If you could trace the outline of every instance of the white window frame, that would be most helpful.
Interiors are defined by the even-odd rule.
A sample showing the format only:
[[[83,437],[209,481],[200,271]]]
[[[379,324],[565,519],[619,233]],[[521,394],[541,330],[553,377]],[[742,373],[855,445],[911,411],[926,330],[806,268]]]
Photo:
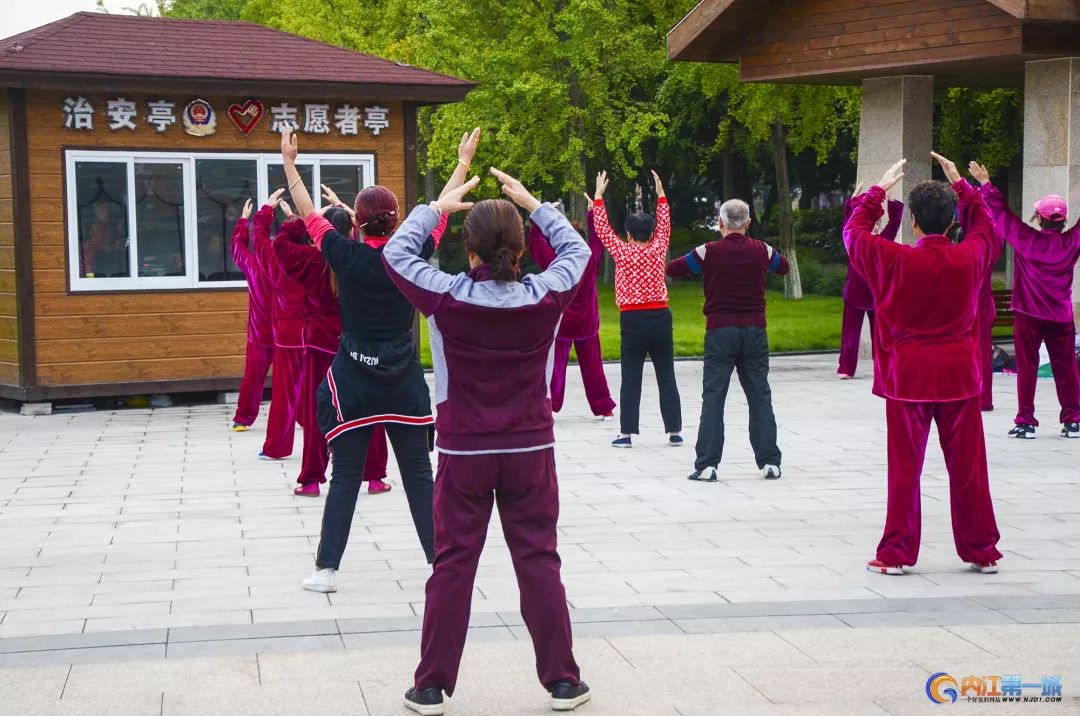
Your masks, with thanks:
[[[66,198],[68,272],[70,292],[173,290],[205,290],[247,287],[246,281],[200,281],[198,274],[198,253],[196,203],[196,160],[244,160],[257,162],[257,206],[263,205],[269,195],[268,165],[282,163],[280,154],[247,152],[195,152],[80,150],[64,150]],[[130,277],[88,278],[80,276],[79,230],[76,167],[77,162],[106,162],[126,165],[127,175],[129,250]],[[182,164],[184,188],[185,275],[168,277],[139,276],[135,206],[134,167],[135,163]],[[374,152],[342,154],[334,153],[304,154],[298,158],[297,164],[312,166],[313,186],[308,188],[317,209],[322,207],[320,167],[324,163],[331,165],[363,166],[365,187],[376,183],[376,156]]]

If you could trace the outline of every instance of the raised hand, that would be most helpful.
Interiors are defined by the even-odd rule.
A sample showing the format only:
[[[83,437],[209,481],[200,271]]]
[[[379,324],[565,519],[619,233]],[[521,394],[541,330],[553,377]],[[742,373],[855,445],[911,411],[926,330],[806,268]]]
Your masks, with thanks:
[[[284,200],[280,200],[278,205],[287,218],[293,217],[294,213],[290,205]]]
[[[331,205],[338,205],[345,206],[333,190],[325,184],[321,184],[322,196],[327,203]]]
[[[603,198],[604,193],[609,183],[606,171],[599,171],[596,178],[596,188],[594,198],[598,200]]]
[[[471,165],[474,156],[476,151],[481,134],[481,130],[478,126],[470,133],[468,132],[464,133],[458,147],[458,160],[467,167]]]
[[[472,179],[458,186],[444,190],[444,192],[434,204],[437,212],[450,214],[470,208],[474,202],[467,202],[463,200],[464,196],[470,191],[476,187],[480,180],[479,176],[474,176]]]
[[[950,184],[952,184],[960,180],[961,176],[954,162],[935,152],[931,152],[931,157],[938,162]]]
[[[659,176],[655,170],[650,170],[654,183],[655,190],[658,198],[661,198],[666,196],[663,184]]]
[[[250,198],[246,199],[242,209],[242,218],[246,220],[250,218],[252,212],[253,204],[252,200]]]
[[[883,175],[877,185],[887,192],[895,186],[905,175],[903,171],[907,159],[901,159],[890,167]]]
[[[969,171],[974,179],[980,184],[986,184],[990,182],[990,176],[988,171],[985,166],[981,165],[974,160],[969,163]]]
[[[266,202],[266,204],[272,207],[276,207],[281,200],[282,196],[286,190],[284,187],[278,189],[269,196]]]
[[[283,159],[286,163],[294,163],[298,154],[297,139],[293,130],[287,126],[282,129],[281,136],[281,152]]]
[[[489,171],[502,183],[502,193],[516,204],[531,213],[542,203],[532,195],[528,191],[519,180],[493,167]]]

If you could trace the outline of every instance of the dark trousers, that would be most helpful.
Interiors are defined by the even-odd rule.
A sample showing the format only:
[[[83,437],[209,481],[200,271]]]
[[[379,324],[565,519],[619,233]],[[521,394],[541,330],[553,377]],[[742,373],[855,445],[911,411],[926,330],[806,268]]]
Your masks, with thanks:
[[[621,433],[628,435],[639,433],[640,404],[643,368],[646,356],[652,361],[659,389],[660,404],[665,433],[680,432],[682,428],[681,403],[675,376],[672,314],[668,308],[654,310],[624,311],[620,314],[621,336],[621,365],[622,381],[620,393],[621,413]]]
[[[724,417],[725,406],[732,371],[736,370],[749,406],[749,435],[758,468],[768,465],[780,466],[782,456],[777,444],[777,428],[771,400],[771,390],[768,382],[769,362],[768,342],[765,329],[756,327],[733,327],[729,326],[706,331],[703,386],[703,403],[697,443],[696,469],[718,466],[722,459],[725,438]]]
[[[435,521],[437,552],[433,573],[427,583],[420,661],[414,676],[417,689],[440,688],[452,696],[467,634],[475,574],[485,541],[493,505],[497,503],[504,536],[510,552],[518,582],[522,616],[533,642],[538,678],[547,689],[562,681],[577,684],[581,675],[572,653],[572,635],[564,587],[560,575],[561,561],[557,552],[558,491],[553,449],[526,452],[479,455],[439,455],[435,500]]]
[[[332,476],[323,514],[321,533],[316,562],[317,567],[338,569],[348,541],[359,490],[363,482],[367,452],[374,428],[366,427],[348,431],[338,436],[330,445],[333,463]],[[429,563],[434,560],[432,507],[433,501],[433,480],[428,448],[429,430],[428,426],[413,426],[388,423],[384,427],[393,447],[417,535]]]
[[[885,564],[907,566],[917,564],[921,538],[921,513],[920,484],[931,421],[936,422],[949,480],[951,514],[955,548],[963,562],[986,563],[1002,558],[996,547],[999,538],[989,486],[985,442],[979,397],[964,400],[937,402],[909,402],[890,399],[886,401],[888,456],[888,493],[886,525],[875,556]]]

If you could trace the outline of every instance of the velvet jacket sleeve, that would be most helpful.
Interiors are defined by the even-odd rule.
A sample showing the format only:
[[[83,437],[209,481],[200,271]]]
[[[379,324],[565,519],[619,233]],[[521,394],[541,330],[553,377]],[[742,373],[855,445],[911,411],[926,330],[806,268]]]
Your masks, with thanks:
[[[1009,208],[1006,200],[998,188],[988,181],[980,187],[979,193],[984,201],[995,230],[1002,240],[1012,245],[1014,249],[1023,254],[1029,241],[1039,232],[1027,225]]]
[[[439,223],[433,231],[431,237],[434,247],[437,249],[448,227],[449,213],[442,213],[440,219]]]
[[[994,265],[1000,253],[995,250],[996,243],[994,226],[987,207],[980,192],[973,187],[963,178],[951,185],[959,198],[958,208],[961,226],[964,230],[964,239],[961,245],[971,244],[972,250],[977,252],[980,264],[984,269]]]
[[[274,217],[273,208],[268,205],[264,205],[256,213],[253,220],[253,234],[254,254],[263,270],[268,270],[274,261],[270,237],[271,227]]]
[[[881,187],[874,185],[865,193],[851,200],[852,211],[844,226],[843,237],[851,265],[856,271],[866,278],[871,287],[880,286],[884,278],[903,249],[902,245],[893,242],[872,233],[873,228],[883,214],[882,205],[885,199],[885,192]]]
[[[888,221],[881,234],[882,238],[891,241],[895,241],[901,227],[904,213],[904,206],[902,202],[890,199],[887,203],[887,209]]]
[[[548,241],[536,223],[530,222],[530,226],[528,240],[530,253],[535,263],[539,266],[541,270],[546,270],[554,260],[556,255]]]
[[[255,257],[252,252],[250,244],[248,219],[240,218],[235,225],[231,241],[231,255],[233,261],[249,281],[254,280],[257,265]]]

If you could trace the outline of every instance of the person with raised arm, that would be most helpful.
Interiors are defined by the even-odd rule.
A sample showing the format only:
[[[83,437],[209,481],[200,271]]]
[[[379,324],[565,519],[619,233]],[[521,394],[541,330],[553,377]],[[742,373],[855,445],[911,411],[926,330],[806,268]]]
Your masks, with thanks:
[[[670,210],[662,182],[656,172],[652,171],[657,197],[656,217],[641,211],[628,215],[625,222],[628,239],[621,238],[610,225],[603,196],[608,184],[607,174],[602,170],[597,176],[594,198],[594,224],[601,242],[611,255],[615,265],[615,298],[620,311],[621,346],[620,433],[611,445],[618,448],[632,448],[632,435],[639,433],[642,374],[646,357],[652,361],[658,385],[662,418],[669,445],[676,447],[683,445],[681,403],[675,373],[673,327],[665,275],[670,237]]]
[[[387,468],[389,455],[385,430],[382,424],[377,424],[372,427],[372,433],[365,459],[362,481],[368,484],[367,492],[372,495],[383,494],[391,491],[392,486],[385,481],[388,476]],[[343,202],[331,188],[326,185],[321,185],[324,201],[326,205],[343,209],[351,215],[353,224],[349,231],[338,231],[355,239],[357,231],[353,209]],[[447,228],[449,216],[444,214],[439,224],[431,234],[436,250]],[[475,144],[470,145],[464,140],[459,148],[459,161],[464,156],[471,161],[470,151],[475,151]],[[334,286],[335,298],[337,290]]]
[[[272,391],[265,442],[258,458],[266,460],[282,460],[292,454],[299,411],[304,349],[304,307],[306,299],[304,287],[294,281],[283,272],[272,247],[270,236],[275,211],[285,190],[281,188],[275,191],[255,215],[253,222],[254,252],[272,287],[272,318],[275,347],[272,377]],[[277,241],[305,244],[310,240],[303,222],[291,216],[283,222],[273,242]]]
[[[997,232],[1015,250],[1015,270],[1012,300],[1016,356],[1018,410],[1010,436],[1021,439],[1034,439],[1039,423],[1035,416],[1035,400],[1040,345],[1046,343],[1060,406],[1061,435],[1066,438],[1080,438],[1080,374],[1075,356],[1075,322],[1072,294],[1075,267],[1080,257],[1080,220],[1066,231],[1068,209],[1064,198],[1050,194],[1036,202],[1034,220],[1039,228],[1028,225],[1011,211],[1004,196],[991,182],[988,171],[975,161],[969,167],[981,185],[980,192],[987,204]]]
[[[274,343],[272,317],[272,287],[268,276],[256,257],[250,242],[252,203],[248,198],[244,204],[241,217],[237,220],[231,240],[231,253],[233,261],[245,277],[248,289],[248,322],[245,367],[231,429],[237,432],[245,431],[254,424],[259,412],[265,387],[266,378],[272,364],[274,355]]]
[[[338,346],[342,329],[337,297],[328,267],[319,249],[313,245],[280,241],[273,244],[274,253],[283,272],[305,289],[304,361],[298,411],[299,422],[303,428],[303,450],[301,467],[294,493],[299,496],[320,496],[320,484],[326,481],[325,473],[329,461],[327,444],[317,420],[317,390],[329,369]],[[332,206],[322,213],[338,232],[347,235],[351,233],[352,219],[349,213],[340,207]]]
[[[777,429],[769,380],[769,349],[766,331],[766,283],[768,273],[786,275],[790,269],[787,259],[771,246],[746,235],[751,223],[749,204],[735,198],[722,204],[719,211],[721,239],[701,245],[668,265],[667,274],[673,277],[702,275],[705,300],[703,311],[706,317],[702,408],[697,441],[695,467],[688,480],[716,483],[725,441],[724,411],[732,371],[736,370],[749,406],[749,435],[760,476],[772,480],[781,478],[781,452],[777,443]]]
[[[842,381],[854,378],[857,368],[861,335],[864,318],[868,321],[872,345],[874,340],[874,311],[873,298],[865,279],[850,267],[850,261],[843,291],[844,306],[841,333],[841,348],[838,365],[838,376]],[[888,222],[879,235],[894,242],[900,229],[904,211],[903,203],[889,198],[887,206]],[[843,201],[843,219],[845,224],[852,212],[852,201],[849,197]],[[856,187],[854,195],[862,194],[861,185]]]
[[[907,201],[917,242],[914,246],[892,242],[871,232],[882,215],[887,191],[901,180],[906,159],[895,163],[875,186],[853,200],[853,211],[844,228],[844,239],[852,267],[867,279],[876,307],[875,394],[886,399],[888,459],[888,497],[885,527],[875,558],[866,564],[867,571],[898,576],[917,562],[921,538],[920,482],[931,422],[936,422],[949,478],[954,543],[960,558],[981,573],[995,573],[1001,554],[996,547],[999,538],[989,486],[986,451],[980,406],[981,382],[978,309],[980,292],[993,255],[993,228],[982,198],[947,159],[933,152],[951,185],[933,180],[915,185]],[[958,204],[965,241],[954,245],[945,234],[955,224]]]
[[[558,413],[562,409],[565,393],[567,368],[571,349],[575,350],[587,399],[592,413],[602,420],[612,419],[616,405],[611,396],[604,370],[599,334],[599,317],[597,291],[597,277],[603,254],[603,247],[595,230],[593,209],[589,208],[586,215],[587,235],[591,256],[575,297],[566,308],[556,337],[554,359],[551,377],[551,399],[553,412]],[[530,223],[529,238],[530,255],[541,270],[546,270],[556,258],[554,250],[536,223]],[[592,202],[586,193],[587,205]]]
[[[349,537],[373,426],[382,424],[394,450],[416,532],[429,564],[434,560],[432,512],[433,479],[429,452],[430,428],[434,423],[429,392],[415,347],[413,328],[414,309],[389,278],[382,260],[383,250],[398,221],[398,198],[388,189],[379,185],[366,187],[357,195],[353,211],[360,241],[339,233],[327,219],[316,212],[312,199],[296,167],[297,137],[289,128],[282,132],[281,147],[284,169],[293,202],[336,282],[343,334],[331,365],[318,389],[318,422],[333,455],[332,475],[326,501],[314,572],[302,582],[308,591],[333,592],[337,590],[336,577]],[[434,242],[427,235],[423,251],[428,258],[434,250]]]
[[[436,202],[415,208],[382,253],[391,278],[413,305],[428,319],[436,386],[438,473],[435,502],[436,556],[433,573],[427,583],[420,660],[404,702],[409,709],[426,716],[444,714],[444,695],[453,695],[467,633],[474,579],[495,504],[518,580],[522,616],[533,642],[538,679],[550,695],[552,709],[568,712],[591,697],[573,655],[571,627],[557,548],[559,500],[554,451],[554,429],[547,374],[558,324],[567,305],[572,301],[590,258],[589,248],[572,226],[551,204],[542,204],[511,176],[492,168],[508,200],[486,200],[473,205],[462,198],[480,181],[478,176],[461,185],[448,184]],[[465,210],[465,244],[471,271],[453,276],[432,267],[424,258],[424,241],[442,214]],[[514,203],[526,210],[557,254],[544,273],[522,276],[519,265],[526,244],[521,217]]]

